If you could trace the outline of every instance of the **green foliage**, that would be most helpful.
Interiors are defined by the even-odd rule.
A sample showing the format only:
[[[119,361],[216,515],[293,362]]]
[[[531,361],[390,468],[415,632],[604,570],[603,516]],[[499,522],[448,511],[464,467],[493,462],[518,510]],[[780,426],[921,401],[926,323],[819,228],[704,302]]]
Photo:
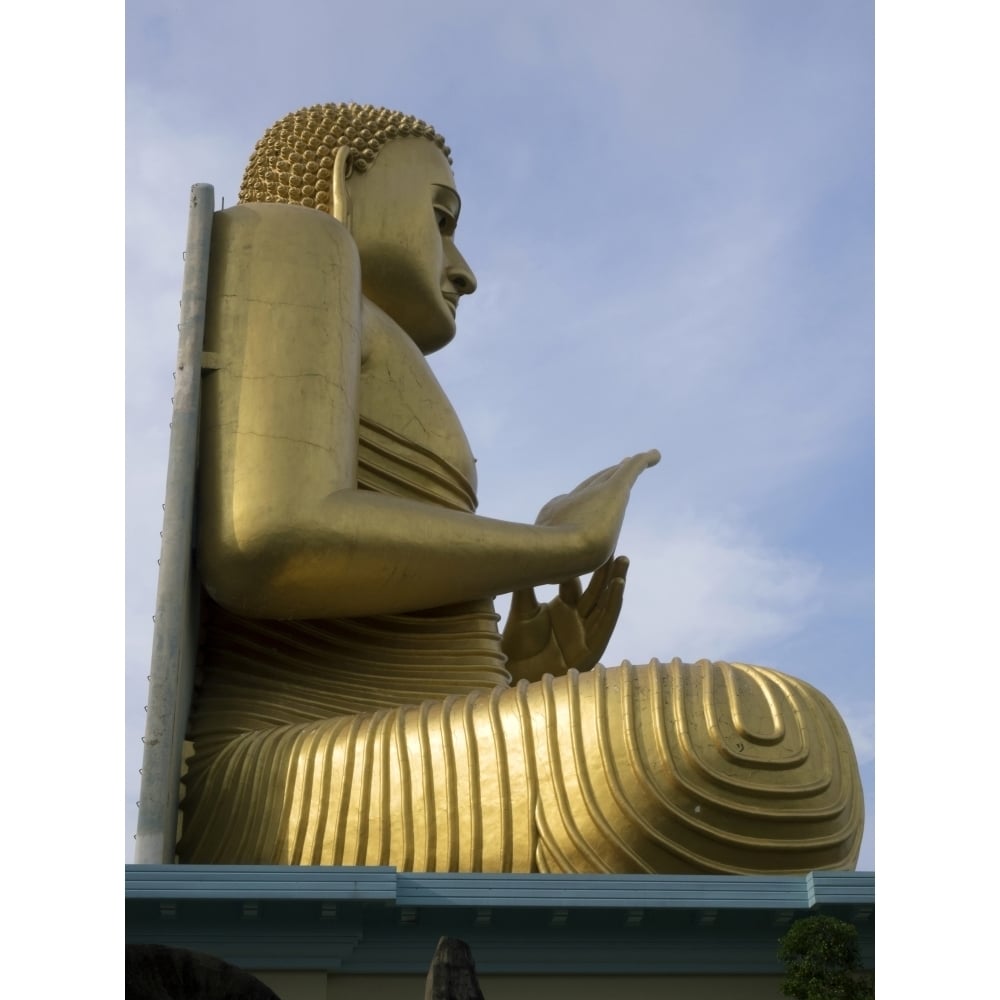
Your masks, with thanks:
[[[786,977],[781,987],[784,994],[797,1000],[874,1000],[874,984],[871,975],[862,968],[857,929],[852,925],[836,918],[821,915],[806,918],[795,923],[780,941],[778,957],[786,966]]]

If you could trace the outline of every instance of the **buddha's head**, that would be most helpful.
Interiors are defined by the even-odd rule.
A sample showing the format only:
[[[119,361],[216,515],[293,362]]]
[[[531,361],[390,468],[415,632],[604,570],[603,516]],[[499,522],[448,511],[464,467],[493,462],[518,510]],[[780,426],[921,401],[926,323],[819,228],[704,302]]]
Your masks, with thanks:
[[[458,298],[475,290],[475,277],[454,243],[454,235],[461,205],[451,167],[450,151],[434,128],[414,117],[372,106],[325,104],[296,111],[274,124],[256,145],[240,189],[240,201],[296,204],[330,213],[350,230],[360,251],[363,294],[397,321],[426,355],[444,346],[454,337]]]

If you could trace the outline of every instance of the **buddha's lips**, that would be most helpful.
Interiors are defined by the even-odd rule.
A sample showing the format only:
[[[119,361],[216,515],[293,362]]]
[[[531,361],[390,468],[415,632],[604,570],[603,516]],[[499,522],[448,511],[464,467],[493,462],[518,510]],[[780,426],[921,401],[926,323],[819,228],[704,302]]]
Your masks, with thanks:
[[[447,301],[451,308],[453,313],[457,313],[458,300],[459,296],[453,293],[442,292],[443,297]]]

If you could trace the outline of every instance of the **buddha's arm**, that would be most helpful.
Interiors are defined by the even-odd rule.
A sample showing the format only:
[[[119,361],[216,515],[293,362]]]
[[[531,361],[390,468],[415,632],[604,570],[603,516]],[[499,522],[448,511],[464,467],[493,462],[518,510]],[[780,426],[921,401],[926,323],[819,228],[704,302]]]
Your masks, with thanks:
[[[215,225],[206,345],[218,369],[206,375],[203,407],[199,563],[207,589],[222,605],[247,616],[279,618],[345,617],[437,606],[565,580],[596,569],[613,551],[631,488],[639,474],[659,457],[653,453],[636,456],[589,479],[570,494],[549,502],[534,525],[504,522],[357,489],[358,397],[361,357],[359,264],[352,239],[335,220],[314,210],[255,204],[222,213]]]

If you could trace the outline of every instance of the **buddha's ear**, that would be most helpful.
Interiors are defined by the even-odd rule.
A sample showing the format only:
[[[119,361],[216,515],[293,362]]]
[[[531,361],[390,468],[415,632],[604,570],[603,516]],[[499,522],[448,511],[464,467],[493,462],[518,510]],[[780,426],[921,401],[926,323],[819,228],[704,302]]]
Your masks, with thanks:
[[[333,198],[331,214],[350,231],[350,198],[347,183],[347,178],[350,172],[351,156],[351,150],[349,146],[343,145],[337,149],[332,170],[332,194]]]

